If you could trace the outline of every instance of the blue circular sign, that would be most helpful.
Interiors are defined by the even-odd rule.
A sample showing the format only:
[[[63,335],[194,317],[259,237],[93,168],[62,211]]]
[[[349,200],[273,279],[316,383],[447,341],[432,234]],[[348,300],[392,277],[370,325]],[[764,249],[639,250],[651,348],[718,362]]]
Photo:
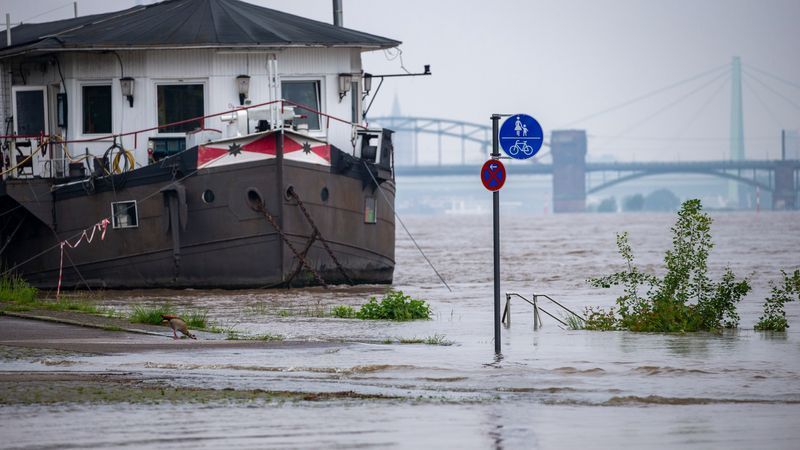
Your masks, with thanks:
[[[543,143],[543,131],[541,125],[531,116],[524,114],[514,114],[506,119],[501,126],[498,135],[499,143],[501,147],[508,156],[517,159],[527,159],[535,155],[540,149]]]

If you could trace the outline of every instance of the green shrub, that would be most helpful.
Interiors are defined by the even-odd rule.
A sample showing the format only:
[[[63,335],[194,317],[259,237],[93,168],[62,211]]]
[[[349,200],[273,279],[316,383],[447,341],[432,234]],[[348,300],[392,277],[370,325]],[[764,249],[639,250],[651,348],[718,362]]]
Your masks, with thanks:
[[[424,301],[411,298],[410,296],[404,295],[402,291],[396,291],[392,290],[385,295],[379,304],[375,297],[371,297],[368,303],[362,306],[356,313],[356,318],[367,320],[382,320],[405,321],[421,319],[430,319],[430,308]]]
[[[338,318],[356,318],[356,312],[354,308],[350,306],[344,305],[340,305],[335,307],[331,310],[331,316]]]
[[[755,327],[755,330],[762,331],[784,331],[789,328],[784,309],[785,303],[796,300],[800,301],[800,269],[796,269],[790,276],[782,269],[783,285],[777,285],[773,282],[770,282],[771,290],[771,295],[765,301],[763,308],[763,313]]]
[[[617,310],[606,311],[601,308],[587,310],[587,329],[662,332],[708,331],[737,327],[739,319],[735,306],[751,289],[747,280],[738,280],[728,267],[719,282],[712,282],[708,276],[707,260],[713,245],[710,232],[711,218],[703,211],[699,199],[685,201],[678,213],[678,218],[672,229],[672,248],[665,253],[666,274],[661,278],[641,272],[633,263],[633,256],[627,233],[617,234],[617,247],[626,264],[624,270],[607,276],[588,279],[589,283],[595,287],[609,288],[613,286],[622,286],[625,293],[616,299]]]
[[[585,321],[582,327],[587,330],[600,331],[612,331],[617,329],[618,318],[616,318],[614,308],[612,308],[607,312],[601,308],[586,307],[584,313]]]

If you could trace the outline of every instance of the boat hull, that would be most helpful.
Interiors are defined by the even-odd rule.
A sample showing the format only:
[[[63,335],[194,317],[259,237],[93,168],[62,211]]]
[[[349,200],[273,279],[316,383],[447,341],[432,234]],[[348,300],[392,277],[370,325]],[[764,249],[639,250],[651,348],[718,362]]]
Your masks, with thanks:
[[[393,209],[395,188],[392,180],[381,180],[379,189],[365,171],[291,161],[277,158],[196,170],[196,150],[191,150],[176,161],[115,176],[93,186],[78,183],[54,191],[51,202],[53,224],[44,223],[24,208],[10,213],[4,218],[10,226],[25,213],[22,232],[13,237],[3,253],[3,264],[39,288],[51,289],[57,287],[61,271],[62,288],[253,288],[291,285],[298,286],[319,284],[320,277],[326,283],[392,283],[395,236]],[[135,200],[138,213],[137,227],[115,228],[110,224],[101,240],[99,230],[90,244],[85,238],[74,248],[64,247],[63,262],[59,242],[75,243],[83,230],[111,215],[111,203]],[[20,192],[46,180],[12,180],[4,186],[8,193]],[[368,196],[378,205],[375,223],[366,223],[364,207]],[[0,209],[11,210],[18,203],[5,196]],[[291,187],[312,220],[308,220],[297,200],[287,193]]]

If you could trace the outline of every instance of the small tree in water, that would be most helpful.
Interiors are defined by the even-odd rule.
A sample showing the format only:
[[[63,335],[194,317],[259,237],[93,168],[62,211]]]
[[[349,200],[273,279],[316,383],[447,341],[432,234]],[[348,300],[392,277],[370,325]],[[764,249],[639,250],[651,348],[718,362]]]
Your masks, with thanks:
[[[762,331],[784,331],[789,327],[784,310],[785,303],[797,300],[800,301],[800,269],[797,269],[790,275],[783,271],[781,271],[783,279],[781,284],[777,285],[771,281],[771,295],[765,301],[763,308],[763,313],[755,327],[755,330]]]
[[[607,288],[620,285],[624,287],[624,295],[617,298],[617,310],[587,309],[587,329],[668,332],[711,330],[737,327],[739,319],[735,306],[751,289],[747,280],[737,281],[732,271],[727,267],[721,280],[715,283],[709,279],[707,261],[710,251],[713,247],[710,232],[711,219],[702,209],[700,201],[695,199],[684,202],[678,214],[678,219],[672,229],[672,248],[665,253],[666,275],[662,278],[641,272],[633,263],[633,256],[627,233],[617,234],[617,246],[626,264],[625,270],[603,277],[588,279],[591,286]]]

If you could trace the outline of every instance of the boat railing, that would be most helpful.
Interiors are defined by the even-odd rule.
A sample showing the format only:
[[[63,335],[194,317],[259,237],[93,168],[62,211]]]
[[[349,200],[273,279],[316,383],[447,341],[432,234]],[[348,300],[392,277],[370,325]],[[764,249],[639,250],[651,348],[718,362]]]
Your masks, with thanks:
[[[133,138],[133,149],[139,148],[138,142],[141,135],[148,135],[165,128],[199,122],[201,130],[208,130],[205,126],[206,120],[258,108],[268,108],[272,119],[273,129],[286,129],[285,112],[289,109],[297,109],[318,115],[324,119],[325,128],[324,139],[329,140],[331,124],[337,123],[349,126],[354,156],[358,129],[369,130],[366,126],[356,123],[316,110],[310,106],[284,99],[280,99],[261,103],[246,105],[221,112],[200,116],[142,129],[80,139],[66,139],[60,135],[24,135],[20,134],[0,135],[2,142],[2,167],[0,174],[3,178],[57,178],[70,174],[69,164],[83,162],[90,157],[97,157],[93,153],[73,157],[68,150],[68,145],[108,142],[122,146],[123,138]]]
[[[505,327],[509,328],[511,324],[511,298],[519,298],[533,307],[534,330],[538,330],[542,325],[541,317],[539,313],[540,311],[558,322],[562,328],[574,328],[567,322],[571,320],[561,318],[557,317],[540,306],[539,298],[548,300],[562,310],[582,323],[585,323],[585,318],[546,294],[531,294],[530,300],[517,292],[506,292],[506,301],[501,320]]]

